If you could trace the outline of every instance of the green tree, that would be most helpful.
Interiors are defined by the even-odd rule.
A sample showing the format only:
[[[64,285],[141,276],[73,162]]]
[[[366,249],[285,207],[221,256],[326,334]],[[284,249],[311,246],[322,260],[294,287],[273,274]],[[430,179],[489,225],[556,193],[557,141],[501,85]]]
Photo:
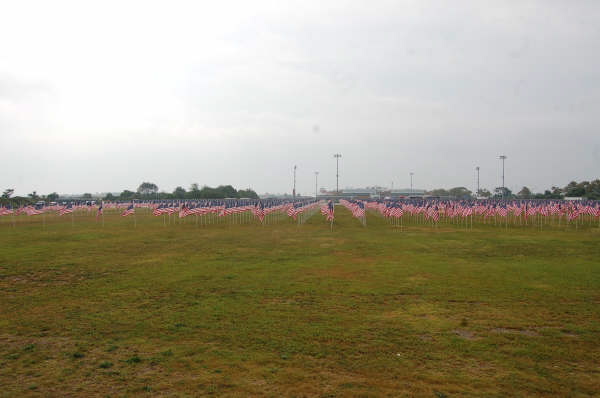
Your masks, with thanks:
[[[204,186],[200,191],[200,198],[209,199],[211,199],[224,198],[223,194],[217,190],[217,189],[206,186]]]
[[[590,183],[586,181],[579,183],[572,181],[564,188],[565,195],[569,197],[583,197],[586,192],[586,186]]]
[[[433,190],[428,192],[427,194],[433,196],[437,196],[441,197],[448,196],[450,195],[448,191],[444,189],[435,189]]]
[[[468,199],[472,197],[471,195],[472,193],[471,191],[464,187],[455,187],[453,188],[452,188],[448,191],[449,195],[459,199]]]
[[[186,190],[183,187],[179,186],[178,187],[177,186],[173,192],[173,194],[174,198],[179,199],[184,199],[186,194]]]
[[[238,190],[237,193],[237,197],[239,198],[243,198],[258,199],[258,196],[256,192],[250,188],[249,188],[245,190]]]
[[[236,198],[237,196],[237,192],[235,188],[234,188],[230,185],[224,185],[226,186],[220,185],[222,186],[217,187],[217,190],[221,192],[222,198]]]
[[[539,193],[534,195],[533,197],[537,199],[558,199],[562,198],[562,195],[560,193],[556,193],[550,190],[545,190],[544,193]]]
[[[119,196],[119,199],[124,200],[130,200],[134,198],[135,196],[135,192],[128,190],[123,190]]]
[[[173,199],[174,197],[172,193],[165,192],[163,191],[158,193],[158,199]]]
[[[590,182],[588,186],[586,187],[586,191],[584,196],[588,199],[600,200],[600,179],[596,179],[596,180]]]
[[[9,189],[4,190],[3,195],[2,193],[2,198],[7,199],[9,199],[14,193],[14,189],[9,188]]]
[[[58,200],[59,196],[56,192],[55,192],[48,194],[46,197],[47,200],[52,202]]]
[[[158,191],[158,187],[156,184],[149,182],[142,182],[138,188],[137,193],[143,196],[155,195]]]
[[[487,198],[491,197],[491,192],[487,189],[484,188],[479,190],[479,194],[478,194],[480,197]]]
[[[110,192],[105,195],[104,200],[111,201],[115,200],[116,199],[114,195]]]
[[[83,199],[90,199],[92,198],[92,194],[90,193],[84,193],[82,196]]]
[[[200,191],[199,184],[197,183],[192,183],[188,192],[187,193],[186,197],[194,199],[197,199],[201,197],[200,195]]]

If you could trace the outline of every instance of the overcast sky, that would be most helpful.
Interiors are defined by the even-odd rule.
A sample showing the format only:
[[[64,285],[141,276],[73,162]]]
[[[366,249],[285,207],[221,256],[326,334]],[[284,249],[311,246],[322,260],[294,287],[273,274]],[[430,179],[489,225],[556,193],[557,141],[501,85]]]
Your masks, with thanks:
[[[141,181],[155,182],[161,190],[171,191],[177,186],[230,184],[238,188],[251,187],[260,192],[291,192],[293,164],[298,165],[297,190],[304,194],[314,193],[314,171],[319,171],[319,186],[335,188],[335,152],[341,153],[340,186],[390,185],[408,187],[412,170],[416,188],[474,186],[475,166],[481,166],[481,185],[490,189],[501,184],[500,154],[506,154],[506,185],[513,190],[525,185],[538,190],[576,180],[600,178],[600,1],[363,1],[307,1],[115,2],[4,1],[0,14],[0,189],[15,188],[17,193],[77,193],[136,189]]]

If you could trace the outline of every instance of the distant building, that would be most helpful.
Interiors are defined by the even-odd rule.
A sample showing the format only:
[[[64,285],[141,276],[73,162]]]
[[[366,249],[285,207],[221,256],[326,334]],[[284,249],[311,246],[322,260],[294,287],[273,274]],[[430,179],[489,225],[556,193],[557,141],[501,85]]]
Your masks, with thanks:
[[[419,198],[424,197],[426,191],[421,189],[389,189],[384,187],[374,186],[375,187],[357,188],[343,188],[339,193],[334,191],[328,191],[321,189],[318,197],[324,199],[353,199],[366,200],[389,199],[414,198]]]
[[[407,188],[409,189],[395,189],[387,191],[382,192],[383,197],[388,197],[393,199],[400,198],[405,198],[416,197],[421,198],[425,196],[426,190],[420,189],[413,189]]]

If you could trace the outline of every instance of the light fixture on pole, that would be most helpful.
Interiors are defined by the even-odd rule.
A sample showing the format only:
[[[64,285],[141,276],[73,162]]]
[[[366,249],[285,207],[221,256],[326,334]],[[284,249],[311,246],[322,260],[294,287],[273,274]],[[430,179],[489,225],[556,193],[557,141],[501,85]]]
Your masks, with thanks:
[[[337,153],[333,155],[336,160],[336,192],[339,196],[339,158],[343,157],[342,156],[341,154]]]
[[[318,195],[318,176],[319,172],[317,171],[315,171],[315,199],[317,199]]]
[[[296,171],[297,167],[295,164],[293,170],[294,170],[293,179],[293,199],[295,199],[296,195]]]
[[[480,167],[478,166],[476,167],[477,177],[477,184],[476,197],[478,197],[480,193],[480,188],[479,181],[480,181],[479,177]]]
[[[504,198],[505,192],[505,169],[504,164],[505,166],[505,161],[507,158],[508,157],[504,155],[500,155],[498,159],[502,160],[502,198]]]

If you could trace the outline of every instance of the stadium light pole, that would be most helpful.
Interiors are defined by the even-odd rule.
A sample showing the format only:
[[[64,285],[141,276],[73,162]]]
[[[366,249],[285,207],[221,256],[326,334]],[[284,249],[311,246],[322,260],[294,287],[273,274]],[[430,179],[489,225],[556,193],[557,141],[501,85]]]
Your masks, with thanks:
[[[500,154],[499,159],[502,160],[502,198],[504,198],[505,190],[505,161],[507,157],[508,156],[502,155],[501,156]]]
[[[315,176],[315,199],[317,199],[318,193],[318,176],[319,172],[317,171],[314,172]]]
[[[293,177],[293,199],[295,199],[296,193],[296,171],[297,167],[295,164],[293,170],[294,170]]]
[[[333,155],[336,160],[336,192],[339,196],[339,158],[343,157],[342,156],[341,154],[337,153]]]
[[[480,167],[478,166],[476,167],[477,177],[477,186],[476,197],[480,196],[479,195],[480,189],[480,183],[479,185],[480,177],[479,179],[480,173]]]
[[[413,195],[413,177],[414,173],[412,172],[408,173],[410,174],[410,193],[412,197]]]

